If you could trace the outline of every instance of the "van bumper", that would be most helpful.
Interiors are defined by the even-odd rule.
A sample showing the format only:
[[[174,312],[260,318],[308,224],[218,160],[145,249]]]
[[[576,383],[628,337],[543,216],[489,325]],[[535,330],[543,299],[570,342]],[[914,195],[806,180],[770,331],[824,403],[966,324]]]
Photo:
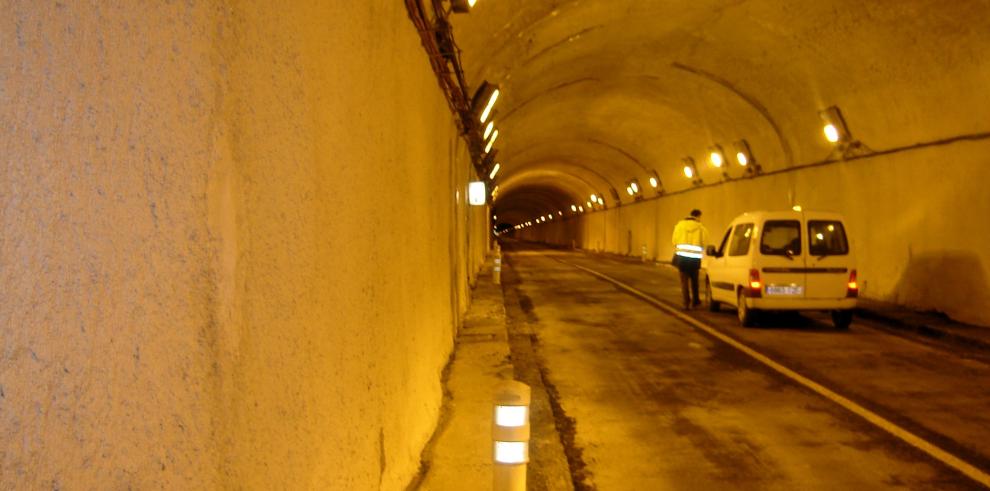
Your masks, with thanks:
[[[788,310],[792,311],[809,310],[850,310],[856,308],[857,302],[857,298],[825,299],[805,299],[783,298],[746,298],[745,300],[748,308],[760,310]]]

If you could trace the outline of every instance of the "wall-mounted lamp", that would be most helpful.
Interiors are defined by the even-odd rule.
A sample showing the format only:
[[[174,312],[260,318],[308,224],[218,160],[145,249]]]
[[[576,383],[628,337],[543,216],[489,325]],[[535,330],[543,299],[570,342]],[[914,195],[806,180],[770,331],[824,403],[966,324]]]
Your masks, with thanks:
[[[578,211],[577,206],[578,205],[571,205],[571,210],[576,213]]]
[[[490,173],[489,174],[489,178],[490,180],[495,178],[495,177],[498,173],[500,169],[500,163],[495,163],[495,164]]]
[[[592,202],[598,202],[598,198],[597,195],[593,193],[593,194],[590,195],[590,198]]]
[[[558,216],[563,216],[563,211],[558,211]]]
[[[658,195],[664,193],[664,188],[658,172],[655,170],[653,170],[649,179],[650,186],[655,189]]]
[[[499,130],[495,129],[491,136],[491,138],[489,139],[485,149],[486,154],[491,151],[492,148],[499,135]]]
[[[852,140],[851,135],[839,109],[837,106],[831,106],[819,112],[819,116],[823,123],[823,132],[827,140],[831,143],[839,145],[850,143]]]
[[[484,132],[483,137],[483,141],[487,141],[491,135],[493,130],[494,130],[494,122],[492,119],[487,125]]]
[[[578,211],[582,213],[584,213],[584,211],[585,211],[583,206],[578,206]]]
[[[477,0],[451,0],[451,4],[453,12],[460,13],[469,13],[472,7],[476,4]]]
[[[500,90],[497,85],[484,81],[476,92],[472,100],[472,110],[478,117],[481,124],[486,123],[500,94]]]
[[[713,167],[717,168],[722,170],[723,179],[728,180],[731,178],[728,173],[727,168],[727,159],[724,151],[720,144],[716,144],[709,147],[709,160]]]
[[[709,160],[713,167],[717,168],[721,168],[725,162],[724,152],[721,146],[717,144],[709,147]]]
[[[694,160],[692,157],[684,157],[682,160],[683,168],[683,172],[686,177],[692,180],[693,185],[699,185],[703,183]]]
[[[763,171],[760,165],[753,156],[751,150],[747,141],[745,139],[733,142],[733,148],[735,152],[735,159],[738,165],[745,167],[747,174],[754,175],[760,174]]]
[[[469,204],[475,206],[482,206],[486,204],[486,192],[485,183],[482,181],[474,181],[469,183],[468,191],[469,197]]]

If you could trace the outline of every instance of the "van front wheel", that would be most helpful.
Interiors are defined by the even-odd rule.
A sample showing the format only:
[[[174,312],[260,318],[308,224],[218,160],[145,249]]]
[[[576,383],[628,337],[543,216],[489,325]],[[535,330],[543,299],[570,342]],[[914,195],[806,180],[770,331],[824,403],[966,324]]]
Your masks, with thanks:
[[[755,312],[747,307],[745,302],[746,298],[741,289],[737,295],[737,314],[741,325],[745,327],[750,327],[754,325],[754,316]]]
[[[837,311],[832,311],[831,314],[833,324],[837,330],[847,330],[849,327],[852,321],[853,314],[851,310],[839,310]]]

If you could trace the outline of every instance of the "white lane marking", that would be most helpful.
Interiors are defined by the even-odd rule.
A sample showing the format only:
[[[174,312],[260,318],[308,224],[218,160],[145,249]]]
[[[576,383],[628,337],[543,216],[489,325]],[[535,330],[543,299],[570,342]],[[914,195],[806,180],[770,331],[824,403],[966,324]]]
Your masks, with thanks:
[[[609,282],[672,315],[724,342],[779,373],[812,390],[905,442],[926,453],[942,463],[951,467],[984,486],[990,487],[990,474],[869,410],[814,381],[777,362],[706,324],[699,321],[620,281],[588,268],[558,259],[557,260]]]

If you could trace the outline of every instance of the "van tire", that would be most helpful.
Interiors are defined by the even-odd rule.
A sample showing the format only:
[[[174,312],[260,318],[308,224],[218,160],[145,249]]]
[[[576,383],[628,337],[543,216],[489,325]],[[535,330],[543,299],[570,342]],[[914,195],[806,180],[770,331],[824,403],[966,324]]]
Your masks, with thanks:
[[[705,292],[705,296],[709,312],[720,312],[720,302],[713,300],[711,282],[710,284],[710,279],[706,276]]]
[[[831,312],[831,315],[834,327],[839,330],[848,330],[853,318],[853,312],[850,310],[837,310]]]
[[[755,319],[755,312],[747,307],[745,301],[745,297],[742,290],[740,289],[737,294],[737,314],[740,324],[744,327],[750,327],[754,325]]]

